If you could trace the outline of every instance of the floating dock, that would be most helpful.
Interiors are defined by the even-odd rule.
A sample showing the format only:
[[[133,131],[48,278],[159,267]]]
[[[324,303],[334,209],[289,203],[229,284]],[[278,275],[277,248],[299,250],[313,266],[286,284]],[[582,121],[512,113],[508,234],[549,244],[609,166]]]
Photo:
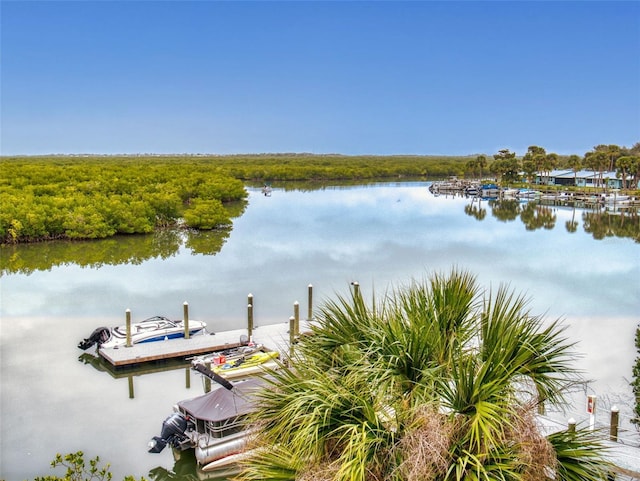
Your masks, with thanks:
[[[242,338],[246,339],[250,338],[257,344],[261,344],[284,355],[289,352],[291,341],[291,322],[285,322],[276,324],[260,326],[252,329],[250,334],[248,328],[212,333],[197,334],[187,339],[181,338],[135,344],[130,347],[109,348],[107,349],[99,348],[98,354],[115,367],[125,367],[150,362],[191,357],[240,346],[243,344]],[[296,335],[310,333],[311,320],[300,320]]]

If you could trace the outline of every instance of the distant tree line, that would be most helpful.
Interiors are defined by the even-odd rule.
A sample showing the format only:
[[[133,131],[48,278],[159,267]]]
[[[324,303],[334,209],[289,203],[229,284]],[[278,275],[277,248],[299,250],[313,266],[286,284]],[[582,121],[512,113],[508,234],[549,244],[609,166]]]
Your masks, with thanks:
[[[121,234],[149,233],[158,228],[179,226],[201,230],[213,229],[231,224],[229,206],[247,198],[245,182],[258,182],[308,180],[414,178],[429,176],[446,176],[461,171],[467,159],[462,157],[392,156],[387,157],[292,154],[270,155],[192,156],[84,156],[0,157],[0,243],[5,244],[54,239],[99,239]]]
[[[631,175],[630,188],[637,188],[640,171],[640,142],[631,148],[600,144],[583,156],[559,156],[537,146],[531,146],[521,159],[507,149],[500,150],[490,163],[486,155],[468,156],[360,156],[296,154],[152,156],[37,156],[0,157],[0,243],[5,244],[54,239],[99,239],[121,234],[149,233],[159,228],[180,226],[200,230],[214,229],[231,224],[228,206],[247,198],[245,186],[248,182],[364,180],[435,178],[451,176],[482,176],[488,173],[505,181],[518,180],[524,171],[527,177],[559,167],[568,167],[578,171],[585,166],[599,172],[615,169],[625,181]]]
[[[616,172],[616,176],[621,179],[623,189],[637,189],[640,176],[640,141],[630,148],[613,145],[598,145],[582,156],[578,155],[561,155],[547,151],[544,147],[531,145],[523,156],[519,157],[508,149],[502,149],[497,153],[493,155],[493,162],[484,155],[479,155],[474,159],[469,159],[465,166],[465,176],[482,177],[487,173],[506,182],[515,182],[522,179],[523,173],[528,181],[532,181],[538,173],[547,174],[556,169],[569,169],[576,173],[581,170],[590,170],[599,175],[600,183],[603,184],[603,172]]]
[[[0,240],[4,243],[26,242],[49,239],[98,239],[120,234],[148,233],[159,227],[174,226],[181,222],[187,227],[198,229],[210,229],[231,224],[230,214],[224,205],[245,199],[247,195],[243,182],[219,171],[215,165],[200,164],[194,165],[188,162],[134,162],[130,160],[60,158],[56,159],[29,158],[5,159],[1,160],[2,174],[0,178]]]

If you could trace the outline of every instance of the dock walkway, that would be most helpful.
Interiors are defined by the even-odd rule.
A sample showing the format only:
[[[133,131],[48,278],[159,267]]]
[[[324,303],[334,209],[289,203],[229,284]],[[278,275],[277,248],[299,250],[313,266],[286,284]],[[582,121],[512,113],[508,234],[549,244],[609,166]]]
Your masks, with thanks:
[[[105,349],[101,348],[98,351],[101,356],[112,365],[116,367],[130,366],[147,362],[190,357],[240,346],[242,336],[248,336],[248,328],[212,333],[197,334],[188,339],[182,338],[135,344],[130,347],[109,348]],[[254,327],[252,331],[252,340],[257,344],[262,344],[271,349],[279,352],[283,355],[288,353],[290,324],[289,322]],[[307,320],[300,320],[299,334],[309,333],[311,321]]]

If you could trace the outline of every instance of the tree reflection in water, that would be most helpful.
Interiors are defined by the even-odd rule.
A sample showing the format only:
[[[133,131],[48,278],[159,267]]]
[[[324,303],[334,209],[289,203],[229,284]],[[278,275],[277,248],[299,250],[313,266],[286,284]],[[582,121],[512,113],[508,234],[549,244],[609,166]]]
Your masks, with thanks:
[[[222,248],[233,229],[229,227],[212,231],[202,231],[175,229],[163,229],[147,235],[116,236],[108,239],[84,241],[53,241],[23,245],[4,245],[0,247],[0,276],[12,274],[30,274],[36,271],[47,271],[57,266],[75,264],[82,267],[97,268],[107,265],[130,264],[138,265],[152,258],[166,259],[177,255],[182,245],[195,254],[216,255]],[[555,209],[561,206],[533,201],[524,203],[514,199],[487,199],[474,198],[464,208],[465,214],[479,221],[486,219],[487,207],[491,210],[491,215],[502,222],[510,222],[520,219],[528,231],[554,228],[557,220]],[[584,231],[598,241],[608,237],[624,237],[640,242],[640,216],[637,208],[614,211],[598,208],[587,209],[565,203],[561,207],[572,209],[572,220],[564,222],[567,233],[575,233],[578,229],[578,223],[575,219],[576,212],[581,212]],[[244,212],[247,204],[243,202],[233,206],[232,217],[237,218]]]
[[[557,205],[533,201],[524,203],[514,199],[490,199],[485,201],[491,210],[491,215],[502,222],[510,222],[519,219],[525,226],[526,230],[531,231],[539,229],[553,229],[556,225],[557,218],[556,209],[560,207],[571,209],[572,213],[572,219],[564,223],[567,233],[575,233],[578,229],[578,223],[575,218],[577,212],[581,213],[584,232],[591,234],[594,239],[601,240],[610,237],[630,238],[640,243],[640,216],[638,208],[631,208],[623,210],[609,210],[600,206],[588,208],[565,202]],[[487,210],[482,205],[482,200],[473,198],[463,209],[466,214],[480,221],[486,217]]]
[[[637,212],[606,212],[602,213],[596,212],[584,212],[582,215],[583,223],[585,232],[592,234],[594,239],[601,240],[607,237],[624,237],[633,239],[637,242],[640,242],[640,216]]]
[[[542,228],[550,230],[554,228],[556,220],[556,216],[553,208],[550,206],[533,203],[528,203],[523,207],[520,218],[527,230],[536,230]]]
[[[486,208],[481,207],[481,201],[480,197],[477,200],[477,206],[474,198],[471,203],[472,204],[465,205],[464,212],[468,215],[475,218],[475,219],[480,221],[485,218],[487,213]]]
[[[230,235],[232,229],[229,227],[224,229],[209,231],[170,229],[159,230],[152,234],[142,235],[118,236],[106,239],[85,241],[51,241],[33,244],[19,245],[6,245],[1,247],[0,266],[0,276],[12,274],[30,274],[36,271],[46,271],[58,266],[75,264],[81,267],[98,268],[108,265],[130,264],[137,265],[154,258],[166,259],[177,255],[182,245],[188,248],[195,254],[206,254],[213,255],[218,253]]]
[[[6,245],[0,246],[0,276],[11,274],[30,274],[36,271],[47,271],[57,266],[74,264],[81,267],[98,268],[107,265],[132,264],[137,265],[154,258],[166,259],[177,255],[182,244],[194,254],[216,255],[232,233],[232,225],[227,227],[208,231],[199,231],[191,229],[169,228],[156,230],[153,234],[121,235],[99,240],[77,241],[51,241],[28,244]],[[231,219],[235,219],[241,216],[248,206],[248,201],[226,203],[225,207]]]

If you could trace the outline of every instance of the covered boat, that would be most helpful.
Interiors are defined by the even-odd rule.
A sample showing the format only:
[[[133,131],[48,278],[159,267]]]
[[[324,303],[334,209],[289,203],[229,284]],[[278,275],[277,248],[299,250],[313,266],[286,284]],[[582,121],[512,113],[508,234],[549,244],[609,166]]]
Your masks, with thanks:
[[[194,449],[195,458],[203,471],[213,470],[235,461],[244,454],[248,437],[252,430],[246,423],[248,416],[254,407],[256,393],[265,386],[267,381],[260,377],[255,377],[233,383],[225,380],[202,365],[197,365],[197,370],[217,380],[221,385],[214,390],[201,396],[192,399],[181,401],[174,407],[174,412],[163,423],[160,436],[153,437],[149,444],[149,453],[160,453],[167,444],[178,450]]]
[[[131,324],[131,344],[157,341],[176,338],[181,338],[185,336],[185,325],[183,320],[171,320],[163,316],[155,316],[136,323]],[[90,336],[79,343],[78,347],[85,350],[96,344],[102,348],[110,348],[125,347],[127,339],[127,332],[126,325],[122,325],[110,328],[106,327],[100,327],[94,330]],[[206,323],[195,320],[188,320],[189,336],[204,332],[206,328]]]

